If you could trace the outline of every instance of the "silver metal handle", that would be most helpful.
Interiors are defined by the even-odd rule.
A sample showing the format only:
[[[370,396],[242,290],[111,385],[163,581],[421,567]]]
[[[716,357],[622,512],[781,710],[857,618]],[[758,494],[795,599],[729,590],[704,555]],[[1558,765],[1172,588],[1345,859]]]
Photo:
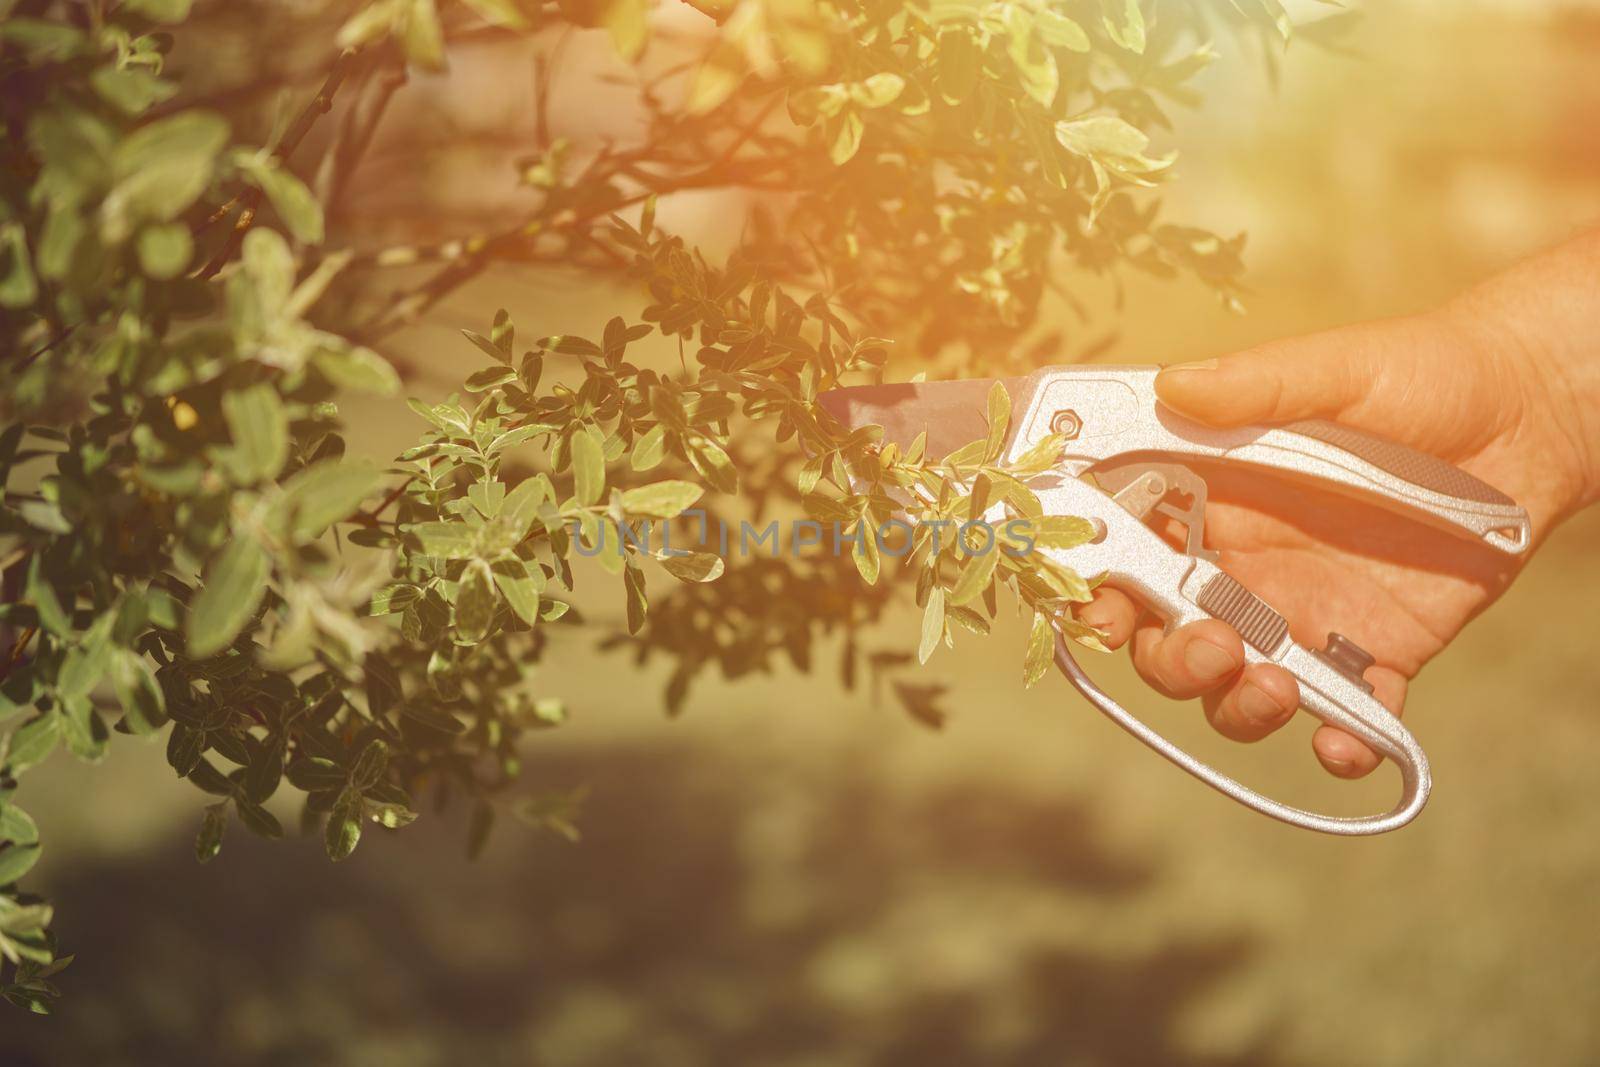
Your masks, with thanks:
[[[1168,740],[1099,688],[1072,656],[1066,641],[1057,635],[1055,663],[1076,689],[1108,718],[1171,763],[1230,798],[1255,811],[1288,824],[1333,835],[1360,836],[1383,833],[1405,826],[1423,809],[1432,786],[1427,756],[1406,728],[1375,699],[1351,685],[1352,691],[1342,695],[1354,707],[1345,707],[1301,678],[1302,706],[1323,721],[1349,731],[1396,762],[1402,775],[1402,795],[1398,804],[1386,814],[1357,817],[1332,816],[1297,808],[1269,798],[1209,765]],[[1247,659],[1263,663],[1270,658],[1247,646]],[[1312,655],[1297,645],[1293,648],[1309,659]]]

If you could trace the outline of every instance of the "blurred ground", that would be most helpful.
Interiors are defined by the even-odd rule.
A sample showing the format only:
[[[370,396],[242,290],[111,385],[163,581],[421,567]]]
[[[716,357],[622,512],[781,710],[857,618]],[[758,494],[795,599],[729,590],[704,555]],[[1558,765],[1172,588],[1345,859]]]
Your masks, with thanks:
[[[1594,657],[1600,513],[1558,533],[1512,592],[1418,680],[1407,714],[1435,762],[1436,797],[1419,823],[1385,839],[1339,842],[1279,827],[1222,800],[1163,765],[1050,680],[1025,694],[1019,683],[1022,634],[1014,624],[934,661],[955,689],[950,727],[935,735],[821,675],[696,690],[681,721],[660,717],[658,673],[631,671],[579,639],[552,659],[547,682],[575,705],[575,721],[529,755],[531,781],[594,787],[578,847],[504,828],[478,866],[460,861],[462,830],[450,817],[367,842],[349,863],[330,867],[308,840],[267,846],[233,830],[217,862],[200,869],[187,856],[200,805],[151,746],[120,738],[117,759],[95,770],[62,762],[26,786],[50,845],[38,878],[60,903],[59,934],[80,955],[56,1018],[0,1020],[23,1063],[531,1063],[552,1065],[1247,1064],[1580,1064],[1600,1060],[1600,923],[1592,887],[1600,876],[1600,669]],[[1231,317],[1191,286],[1131,284],[1118,318],[1109,285],[1082,286],[1097,323],[1121,327],[1115,360],[1192,358],[1327,324],[1423,308],[1510,260],[1600,219],[1600,21],[1546,4],[1374,5],[1347,59],[1292,46],[1275,96],[1253,62],[1224,62],[1204,112],[1179,117],[1172,215],[1251,236],[1250,314]],[[602,295],[532,272],[505,272],[455,300],[399,346],[430,373],[416,388],[452,380],[471,353],[454,338],[503,303],[539,333],[595,328],[610,313]],[[1117,660],[1097,673],[1181,738],[1289,798],[1353,810],[1386,804],[1393,780],[1340,785],[1316,773],[1301,727],[1256,749],[1234,749],[1206,734],[1193,707],[1161,707]],[[387,452],[415,427],[372,410],[367,447]],[[716,207],[678,205],[685,226]]]

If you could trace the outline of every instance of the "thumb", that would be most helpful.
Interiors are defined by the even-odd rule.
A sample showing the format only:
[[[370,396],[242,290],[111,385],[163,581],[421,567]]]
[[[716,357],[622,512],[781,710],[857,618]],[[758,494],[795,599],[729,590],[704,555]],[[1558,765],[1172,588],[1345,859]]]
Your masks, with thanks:
[[[1380,353],[1394,348],[1396,323],[1377,323],[1348,327],[1304,337],[1273,342],[1220,358],[1170,366],[1159,373],[1155,382],[1156,394],[1165,405],[1190,418],[1217,427],[1337,416],[1362,403],[1383,364]]]

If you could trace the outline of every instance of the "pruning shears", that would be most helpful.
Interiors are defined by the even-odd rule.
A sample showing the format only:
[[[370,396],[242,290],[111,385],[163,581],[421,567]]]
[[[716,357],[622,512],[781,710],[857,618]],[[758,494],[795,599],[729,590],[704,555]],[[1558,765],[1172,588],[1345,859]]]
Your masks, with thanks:
[[[1057,633],[1054,660],[1061,672],[1101,712],[1173,764],[1249,808],[1292,825],[1338,835],[1371,835],[1404,826],[1421,811],[1432,785],[1427,757],[1408,729],[1375,698],[1363,675],[1376,658],[1341,634],[1329,633],[1322,649],[1307,648],[1291,638],[1287,619],[1219,566],[1203,541],[1207,483],[1188,463],[1235,465],[1365,500],[1511,557],[1527,551],[1533,537],[1529,517],[1511,498],[1472,475],[1436,457],[1337,423],[1318,420],[1218,430],[1187,419],[1158,404],[1153,384],[1158,366],[1088,366],[1047,367],[1023,378],[1002,379],[1013,401],[1003,456],[1014,461],[1051,433],[1065,437],[1065,453],[1056,469],[1033,483],[1045,514],[1082,517],[1096,525],[1095,540],[1069,549],[1039,548],[1078,573],[1128,591],[1172,628],[1209,617],[1224,620],[1242,637],[1247,661],[1277,663],[1297,677],[1303,708],[1327,723],[1349,732],[1398,764],[1403,794],[1392,811],[1363,817],[1330,816],[1290,806],[1263,795],[1173,744],[1099,688],[1073,657],[1068,642]],[[925,432],[927,455],[943,455],[985,435],[990,379],[843,388],[822,394],[821,407],[848,428],[882,425],[886,441],[906,445]],[[1184,547],[1174,547],[1149,524],[1159,515],[1178,520],[1184,528]]]

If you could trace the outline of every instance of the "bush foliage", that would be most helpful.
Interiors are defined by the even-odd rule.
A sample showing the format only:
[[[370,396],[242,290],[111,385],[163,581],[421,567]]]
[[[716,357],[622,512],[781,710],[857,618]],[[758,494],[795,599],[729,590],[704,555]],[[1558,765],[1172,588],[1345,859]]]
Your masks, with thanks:
[[[938,688],[907,673],[959,628],[986,632],[1004,588],[1035,614],[1025,673],[1042,674],[1057,630],[1094,642],[1068,610],[1088,595],[1085,579],[1045,560],[920,541],[901,569],[925,614],[916,654],[871,637],[892,600],[871,535],[917,485],[925,517],[966,519],[1001,500],[1019,516],[1039,512],[1027,482],[1055,462],[1059,440],[1006,467],[997,454],[1009,404],[995,392],[989,437],[946,457],[882,446],[872,430],[846,434],[814,404],[820,390],[897,371],[992,373],[1067,358],[1067,343],[1040,325],[1074,273],[1191,275],[1233,302],[1243,241],[1162,220],[1158,195],[1175,157],[1151,146],[1221,40],[1281,39],[1291,30],[1278,1],[890,0],[394,0],[254,7],[327,42],[317,79],[289,87],[290,108],[258,144],[235,131],[262,127],[254,97],[186,92],[186,74],[202,60],[207,4],[183,0],[0,0],[0,182],[0,458],[6,642],[0,720],[0,991],[16,1005],[47,1011],[61,966],[48,903],[18,887],[41,854],[36,824],[14,800],[20,779],[58,749],[97,762],[120,734],[164,735],[168,762],[207,796],[195,848],[202,862],[218,853],[229,823],[276,838],[283,792],[303,793],[302,823],[342,860],[368,831],[407,826],[424,802],[468,804],[472,852],[501,815],[574,837],[577,797],[517,785],[523,735],[560,725],[567,710],[540,690],[537,671],[553,643],[586,624],[570,598],[577,580],[615,580],[629,634],[600,633],[605,645],[672,662],[665,702],[675,712],[701,671],[736,677],[789,661],[804,671],[827,638],[846,681],[893,671],[895,695],[919,719],[939,722]],[[357,249],[333,213],[392,98],[416,71],[444,71],[457,41],[525,37],[539,56],[539,145],[513,174],[532,207],[500,228],[426,244]],[[477,360],[457,397],[412,403],[420,438],[385,468],[346,456],[340,395],[401,391],[383,341],[499,262],[547,264],[623,278],[640,297],[592,337],[561,333],[521,340],[505,312],[448,356]],[[854,535],[849,553],[740,559],[629,546],[575,564],[597,541],[698,506],[717,516],[807,513]],[[631,142],[573,143],[549,135],[550,59],[576,33],[610,34],[644,118]],[[657,199],[696,189],[739,193],[748,210],[737,251],[714,261],[654,223]],[[1041,535],[1066,546],[1088,534],[1086,523],[1058,518]],[[432,267],[414,286],[391,281],[395,264]]]

